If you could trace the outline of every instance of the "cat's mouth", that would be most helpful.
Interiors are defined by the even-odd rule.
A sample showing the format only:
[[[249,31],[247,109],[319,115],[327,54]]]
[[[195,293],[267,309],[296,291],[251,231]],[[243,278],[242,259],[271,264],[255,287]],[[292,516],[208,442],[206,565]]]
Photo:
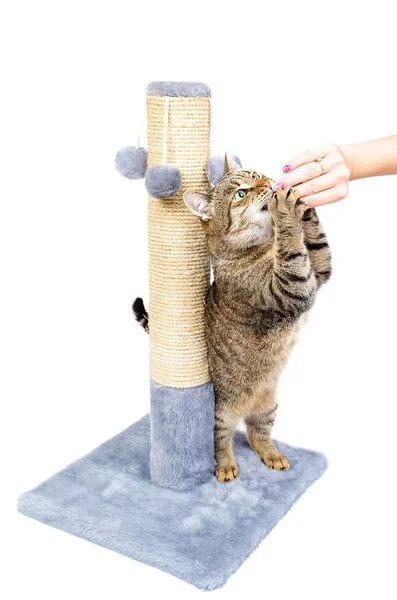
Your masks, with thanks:
[[[274,193],[272,189],[269,189],[260,200],[260,210],[263,211],[268,211],[268,203],[273,194]]]

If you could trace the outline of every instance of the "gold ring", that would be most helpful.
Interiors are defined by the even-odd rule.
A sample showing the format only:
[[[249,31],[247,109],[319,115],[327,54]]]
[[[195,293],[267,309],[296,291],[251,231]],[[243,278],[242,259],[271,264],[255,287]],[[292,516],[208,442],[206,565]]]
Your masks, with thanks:
[[[322,162],[323,159],[322,158],[318,158],[313,162],[317,162],[320,165],[322,170],[321,175],[321,177],[324,173],[324,168]]]

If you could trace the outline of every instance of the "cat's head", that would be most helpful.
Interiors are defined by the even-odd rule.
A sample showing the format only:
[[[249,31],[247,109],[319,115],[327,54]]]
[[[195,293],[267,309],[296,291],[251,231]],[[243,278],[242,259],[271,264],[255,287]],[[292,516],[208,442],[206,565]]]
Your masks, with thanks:
[[[272,235],[271,217],[268,211],[268,202],[273,193],[271,185],[273,181],[256,171],[246,170],[228,164],[226,159],[225,164],[225,173],[218,183],[213,186],[209,194],[194,192],[185,192],[183,196],[185,203],[192,213],[200,218],[204,229],[209,236],[210,246],[212,241],[218,240],[222,242],[222,246],[237,250],[242,250],[270,242]]]

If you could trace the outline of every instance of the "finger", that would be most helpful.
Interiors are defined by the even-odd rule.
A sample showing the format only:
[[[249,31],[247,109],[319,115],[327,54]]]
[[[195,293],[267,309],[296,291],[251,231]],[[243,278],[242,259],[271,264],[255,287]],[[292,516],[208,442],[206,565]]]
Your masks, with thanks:
[[[333,173],[327,173],[327,174],[320,176],[309,181],[296,186],[295,187],[296,190],[299,191],[301,198],[309,196],[313,196],[320,192],[333,188],[338,184],[338,176]]]
[[[327,171],[326,159],[319,164],[318,162],[312,162],[306,165],[300,167],[276,182],[275,190],[279,184],[284,184],[285,186],[289,186],[294,187],[307,181],[318,177]]]
[[[314,161],[318,158],[323,158],[326,156],[333,146],[331,143],[325,143],[320,145],[293,158],[285,164],[282,168],[284,173],[288,173],[296,169],[301,166]]]
[[[348,191],[347,186],[337,186],[327,190],[320,192],[316,194],[304,197],[302,200],[306,205],[312,208],[336,202],[341,200],[347,196]]]

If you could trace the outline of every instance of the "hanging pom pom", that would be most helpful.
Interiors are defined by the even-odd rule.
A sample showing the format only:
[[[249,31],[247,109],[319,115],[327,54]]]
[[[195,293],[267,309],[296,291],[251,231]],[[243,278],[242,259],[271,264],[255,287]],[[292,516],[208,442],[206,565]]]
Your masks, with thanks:
[[[165,96],[164,105],[163,140],[162,157],[162,163],[153,165],[146,172],[145,184],[148,192],[153,198],[164,199],[174,196],[181,186],[181,177],[179,167],[166,163],[167,153],[167,137],[169,113],[169,98]]]
[[[120,149],[117,153],[115,160],[115,165],[118,172],[123,176],[133,180],[144,178],[147,167],[147,151],[144,147],[128,146]]]
[[[179,190],[181,183],[181,175],[178,167],[168,164],[159,164],[149,167],[146,173],[145,183],[147,191],[152,197],[161,199],[162,198],[170,198]]]
[[[225,172],[225,156],[216,155],[210,158],[207,162],[207,168],[206,166],[208,181],[209,179],[210,184],[215,185],[218,183],[223,176]],[[237,155],[228,155],[228,160],[230,169],[238,169],[242,168],[241,161]]]

